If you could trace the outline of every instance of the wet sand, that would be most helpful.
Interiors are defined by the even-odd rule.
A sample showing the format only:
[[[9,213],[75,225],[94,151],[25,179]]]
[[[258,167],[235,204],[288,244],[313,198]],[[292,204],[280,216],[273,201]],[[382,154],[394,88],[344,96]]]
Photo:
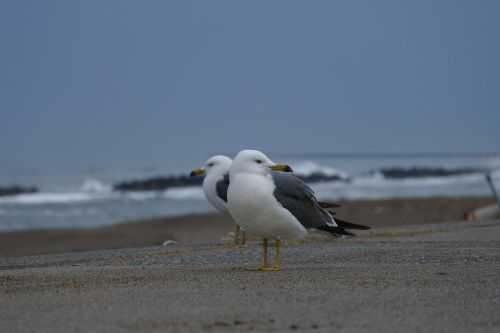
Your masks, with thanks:
[[[349,238],[311,237],[301,242],[287,242],[282,248],[282,270],[278,272],[251,272],[244,269],[258,264],[261,253],[260,242],[253,241],[246,247],[232,248],[212,242],[211,243],[72,253],[26,257],[0,257],[0,332],[338,332],[498,332],[500,328],[500,221],[487,221],[460,222],[379,228]]]
[[[160,218],[129,222],[106,227],[87,229],[62,229],[9,232],[0,233],[0,256],[14,256],[98,250],[160,245],[169,240],[182,243],[217,242],[223,239],[229,240],[229,233],[234,231],[234,225],[231,220],[217,213]],[[463,220],[465,213],[474,209],[494,202],[493,198],[471,197],[454,198],[446,197],[426,198],[345,201],[340,203],[344,206],[336,210],[339,217],[352,222],[376,227],[421,224]]]

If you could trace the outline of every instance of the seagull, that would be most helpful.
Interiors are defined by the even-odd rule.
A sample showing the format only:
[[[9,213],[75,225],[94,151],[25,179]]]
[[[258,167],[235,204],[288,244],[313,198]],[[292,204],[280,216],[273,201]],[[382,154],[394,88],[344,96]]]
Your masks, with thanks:
[[[217,155],[212,157],[211,157],[205,162],[204,167],[193,170],[190,174],[191,177],[206,174],[206,175],[203,181],[203,192],[208,201],[220,212],[227,216],[231,216],[227,207],[227,193],[229,185],[229,169],[233,161],[229,157],[221,155]],[[240,245],[239,235],[241,230],[242,237],[241,244],[245,244],[246,236],[244,232],[237,223],[234,241],[235,245]]]
[[[292,171],[289,166],[271,161],[266,155],[259,151],[253,150],[241,150],[234,159],[229,170],[229,176],[230,182],[227,194],[227,207],[235,222],[245,230],[254,235],[263,238],[263,265],[258,269],[264,271],[278,271],[281,239],[297,239],[304,238],[308,233],[307,229],[314,228],[329,232],[335,235],[353,235],[336,222],[332,215],[325,209],[338,206],[338,205],[318,202],[313,191],[301,180],[294,176],[281,173],[273,173],[273,171]],[[275,239],[275,253],[273,266],[269,266],[267,247],[268,249],[268,239]],[[369,229],[369,227],[354,224],[343,221],[346,228]]]
[[[208,201],[219,211],[227,216],[231,216],[227,207],[227,193],[230,182],[229,177],[229,170],[233,160],[227,156],[221,155],[211,156],[205,163],[204,167],[193,170],[190,174],[191,177],[206,174],[203,183],[203,191]],[[272,177],[278,188],[289,188],[306,186],[301,180],[291,174],[292,170],[289,166],[283,166],[283,172],[273,172]],[[342,229],[357,229],[366,230],[371,228],[369,227],[352,223],[336,218],[335,220],[341,229],[329,228],[327,229],[319,227],[318,229],[332,233],[335,236],[346,234],[353,236],[355,235]],[[234,241],[235,245],[244,245],[246,241],[246,232],[236,225],[235,239]],[[342,206],[335,203],[317,202],[323,209],[330,209]],[[329,213],[335,215],[334,211]]]

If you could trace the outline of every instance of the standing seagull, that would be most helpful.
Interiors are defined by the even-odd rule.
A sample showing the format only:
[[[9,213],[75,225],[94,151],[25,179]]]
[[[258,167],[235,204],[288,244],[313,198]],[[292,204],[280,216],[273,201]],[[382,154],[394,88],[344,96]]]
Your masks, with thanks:
[[[227,193],[230,182],[229,177],[229,171],[232,161],[229,157],[221,155],[217,155],[208,159],[205,163],[204,167],[193,170],[189,176],[197,176],[202,174],[206,174],[203,184],[203,190],[207,199],[214,207],[225,215],[230,216],[227,206]],[[286,201],[286,196],[280,195],[284,188],[290,190],[295,188],[298,195],[304,187],[310,190],[302,181],[288,172],[292,171],[291,167],[284,166],[282,171],[287,172],[273,172],[272,177],[277,189],[281,189],[276,194]],[[354,235],[343,229],[359,229],[364,230],[369,229],[369,227],[344,221],[337,218],[336,221],[339,227],[319,227],[318,229],[329,232],[336,236],[344,234],[347,235]],[[240,244],[240,230],[241,232],[241,244],[245,244],[246,239],[246,235],[245,231],[241,229],[239,225],[236,225],[235,242],[236,246]],[[329,209],[339,207],[339,205],[333,203],[317,202],[321,207]]]
[[[227,206],[227,195],[229,184],[229,171],[232,161],[229,157],[221,155],[217,155],[208,159],[205,163],[204,167],[193,170],[190,174],[190,176],[195,176],[203,174],[207,174],[206,175],[203,181],[203,191],[206,198],[215,208],[226,216],[230,216]],[[234,244],[239,245],[240,226],[237,223]],[[241,244],[245,244],[245,231],[242,230],[242,237]]]
[[[279,258],[281,239],[298,239],[307,236],[307,228],[316,228],[336,234],[352,235],[337,224],[332,216],[326,209],[328,205],[319,203],[316,199],[313,191],[301,180],[293,176],[277,177],[273,175],[272,171],[288,171],[292,169],[284,164],[276,164],[261,152],[253,150],[243,150],[237,154],[231,165],[229,172],[230,182],[227,197],[227,206],[231,215],[238,225],[250,233],[263,238],[263,266],[259,269],[265,271],[279,270]],[[267,248],[270,237],[275,239],[275,253],[273,267],[269,265]],[[346,223],[354,227],[367,227]]]

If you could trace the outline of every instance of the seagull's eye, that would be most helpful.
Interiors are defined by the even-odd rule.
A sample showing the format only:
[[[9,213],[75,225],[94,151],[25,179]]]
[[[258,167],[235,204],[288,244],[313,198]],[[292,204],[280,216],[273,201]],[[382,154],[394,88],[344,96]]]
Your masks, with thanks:
[[[209,162],[208,167],[210,167],[214,166],[214,163],[210,163]]]
[[[262,160],[258,159],[255,161],[257,164],[262,164]]]

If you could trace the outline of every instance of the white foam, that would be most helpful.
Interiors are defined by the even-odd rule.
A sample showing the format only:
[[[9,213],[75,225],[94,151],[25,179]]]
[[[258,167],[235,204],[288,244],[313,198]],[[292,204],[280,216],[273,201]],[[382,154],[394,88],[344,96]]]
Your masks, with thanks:
[[[94,178],[88,177],[83,183],[80,188],[82,192],[91,193],[108,193],[112,191],[112,187],[111,186],[104,183],[99,180]]]
[[[485,175],[481,173],[475,173],[458,175],[446,176],[415,177],[397,178],[385,178],[381,172],[375,172],[371,174],[360,175],[353,177],[352,184],[362,186],[391,186],[395,185],[406,186],[438,186],[450,184],[460,184],[484,182],[485,178]]]
[[[73,193],[53,193],[39,192],[41,193],[23,194],[1,198],[0,199],[0,204],[48,204],[69,203],[80,202],[92,200],[96,199],[92,194],[88,193],[75,192]]]
[[[331,177],[335,176],[339,177],[343,179],[349,179],[349,174],[345,172],[332,167],[319,164],[312,161],[305,160],[307,161],[301,161],[294,163],[292,168],[296,174],[305,176],[309,176],[313,174],[318,173]]]
[[[130,200],[139,201],[144,201],[157,198],[159,197],[159,193],[152,191],[142,191],[140,192],[126,192],[122,194],[123,197]]]
[[[0,204],[32,205],[55,204],[65,204],[80,203],[103,200],[120,200],[145,201],[155,199],[186,200],[205,200],[204,195],[201,187],[198,186],[168,189],[163,192],[150,191],[132,192],[113,192],[99,186],[98,189],[94,187],[86,188],[86,191],[78,192],[43,192],[27,194],[23,194],[5,197],[0,197]]]
[[[351,184],[356,185],[364,185],[379,186],[383,186],[387,181],[383,174],[379,171],[378,171],[368,174],[364,174],[358,175],[353,177],[352,180]]]
[[[201,186],[194,186],[190,187],[176,188],[167,189],[163,194],[164,197],[168,199],[179,200],[205,200],[204,194]]]
[[[452,196],[475,195],[491,195],[485,179],[485,175],[480,173],[440,177],[409,178],[399,179],[385,179],[382,174],[378,173],[373,173],[375,174],[355,176],[351,182],[341,182],[329,181],[310,184],[316,193],[318,198],[325,199],[370,199],[395,197],[432,196],[441,195]]]
[[[100,213],[98,209],[90,207],[86,207],[76,206],[76,208],[61,209],[57,208],[48,208],[37,210],[37,214],[47,217],[67,217],[90,216],[96,216]]]
[[[56,188],[52,191],[32,193],[28,193],[5,197],[0,197],[0,204],[40,205],[45,204],[60,204],[79,203],[89,201],[109,199],[117,196],[112,191],[112,187],[94,178],[89,177],[85,179],[83,183],[78,187],[69,187],[58,189]]]

